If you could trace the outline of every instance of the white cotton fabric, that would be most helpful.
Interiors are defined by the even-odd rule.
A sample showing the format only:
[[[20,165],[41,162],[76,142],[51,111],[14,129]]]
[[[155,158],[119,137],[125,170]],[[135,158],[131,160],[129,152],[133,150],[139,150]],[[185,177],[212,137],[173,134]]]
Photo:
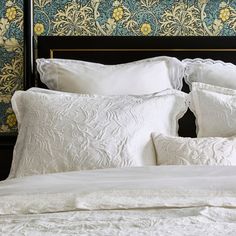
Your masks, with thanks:
[[[82,93],[108,95],[125,95],[129,94],[136,95],[148,94],[164,90],[165,89],[172,88],[180,90],[182,87],[182,81],[184,73],[184,66],[178,59],[171,57],[155,57],[123,64],[113,65],[105,65],[97,63],[76,60],[60,59],[46,59],[42,58],[36,60],[38,72],[39,72],[41,81],[48,86],[49,89],[62,91]]]
[[[74,235],[87,236],[94,236],[115,235],[124,236],[137,235],[148,236],[152,235],[171,236],[197,236],[201,235],[222,236],[235,236],[236,232],[235,216],[236,217],[235,209],[228,208],[206,207],[197,207],[189,208],[163,208],[134,210],[130,209],[124,210],[71,211],[66,212],[37,214],[17,215],[0,215],[0,235],[5,235],[16,236],[22,235],[47,236],[53,236],[57,235],[68,236]]]
[[[184,114],[187,109],[186,94],[180,91],[174,90],[167,90],[162,92],[149,95],[137,96],[108,96],[75,94],[52,91],[41,89],[31,89],[28,91],[17,91],[13,96],[12,101],[13,109],[17,118],[19,129],[19,133],[13,155],[13,161],[9,177],[19,177],[29,175],[78,170],[133,166],[152,165],[156,164],[155,152],[151,137],[151,132],[160,132],[172,135],[177,135],[178,125],[178,119]]]
[[[236,167],[212,166],[177,166],[147,166],[145,167],[121,168],[111,169],[79,171],[30,176],[14,179],[7,180],[0,183],[0,214],[16,214],[54,212],[60,211],[79,210],[119,209],[157,207],[186,207],[201,206],[236,207]]]
[[[189,86],[191,90],[192,84],[193,82],[197,82],[204,83],[227,88],[236,89],[236,67],[235,65],[231,63],[227,63],[219,60],[205,59],[196,58],[194,59],[185,59],[182,61],[185,65],[185,73],[184,78],[186,82]]]
[[[143,167],[115,169],[92,170],[76,172],[60,173],[45,175],[31,176],[15,179],[7,180],[0,183],[0,234],[5,235],[11,233],[11,235],[71,235],[142,235],[183,236],[214,235],[234,236],[236,232],[236,167],[186,166],[154,166],[152,167]]]
[[[236,137],[223,138],[219,137],[195,138],[189,138],[177,137],[169,136],[161,134],[152,134],[153,139],[157,155],[157,164],[160,165],[227,165],[236,165]]]
[[[236,90],[200,83],[193,83],[192,88],[190,95],[190,108],[196,116],[197,136],[200,137],[228,137],[236,135]]]

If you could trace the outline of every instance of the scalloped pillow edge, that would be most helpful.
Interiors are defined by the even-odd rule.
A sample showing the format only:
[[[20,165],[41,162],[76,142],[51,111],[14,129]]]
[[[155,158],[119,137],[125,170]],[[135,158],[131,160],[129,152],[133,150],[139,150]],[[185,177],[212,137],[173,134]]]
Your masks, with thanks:
[[[158,57],[153,57],[135,61],[124,63],[112,65],[113,66],[121,66],[121,67],[125,65],[142,63],[147,62],[152,62],[156,60],[159,61],[163,61],[166,63],[168,70],[170,78],[171,85],[173,86],[173,89],[181,90],[183,86],[183,82],[185,67],[183,63],[178,59],[176,57],[160,56]],[[58,58],[53,59],[40,58],[36,59],[36,64],[37,70],[40,75],[40,80],[52,90],[57,90],[58,88],[58,73],[54,73],[52,79],[48,80],[47,78],[47,74],[46,69],[47,65],[55,65],[58,63],[80,63],[85,65],[102,66],[109,66],[104,64],[85,61],[80,60],[66,59],[56,59]],[[171,73],[171,68],[173,68],[170,63],[174,63],[178,66],[179,70],[175,73]],[[172,76],[170,75],[173,74]]]
[[[191,78],[192,71],[191,70],[191,66],[195,64],[206,65],[213,65],[218,64],[222,66],[228,66],[235,67],[235,65],[234,64],[229,62],[225,62],[221,60],[214,60],[209,58],[205,59],[201,58],[193,58],[195,59],[185,58],[187,59],[183,59],[182,62],[184,66],[184,77],[183,75],[184,80],[189,87],[191,91],[192,89],[192,84],[195,83],[193,82],[198,83],[197,81],[192,81]]]

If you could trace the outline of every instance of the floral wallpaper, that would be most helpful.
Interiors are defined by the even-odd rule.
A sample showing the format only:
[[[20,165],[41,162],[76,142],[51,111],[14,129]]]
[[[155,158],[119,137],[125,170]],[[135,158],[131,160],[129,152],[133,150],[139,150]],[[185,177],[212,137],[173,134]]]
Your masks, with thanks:
[[[34,31],[35,35],[56,35],[60,36],[65,35],[106,35],[123,36],[127,35],[138,36],[188,36],[192,35],[197,36],[236,36],[236,0],[180,0],[176,1],[172,0],[110,0],[112,1],[100,0],[34,0]],[[0,133],[9,132],[16,130],[16,122],[10,104],[10,99],[15,90],[22,89],[22,83],[23,71],[22,67],[23,21],[23,0],[4,0],[0,2]]]
[[[16,131],[16,119],[13,113],[10,102],[11,96],[16,89],[22,89],[23,67],[23,0],[2,0],[0,3],[0,133],[12,132]]]

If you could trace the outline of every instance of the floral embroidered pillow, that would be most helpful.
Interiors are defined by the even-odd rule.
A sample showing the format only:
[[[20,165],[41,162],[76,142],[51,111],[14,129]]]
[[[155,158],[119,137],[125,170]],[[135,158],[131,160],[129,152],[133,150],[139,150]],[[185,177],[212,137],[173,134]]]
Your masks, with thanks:
[[[19,177],[29,175],[92,169],[113,168],[135,166],[156,165],[155,149],[151,137],[151,132],[157,132],[172,135],[177,135],[178,120],[187,110],[186,94],[180,91],[174,90],[167,90],[154,94],[138,96],[113,96],[85,95],[73,93],[67,93],[40,89],[31,89],[28,91],[18,91],[13,95],[12,102],[14,111],[18,121],[19,133],[14,151],[13,159],[10,177]]]
[[[170,136],[162,134],[153,133],[152,136],[156,151],[157,155],[157,164],[160,165],[224,165],[236,165],[236,137],[223,138],[219,137],[195,138],[187,138]]]

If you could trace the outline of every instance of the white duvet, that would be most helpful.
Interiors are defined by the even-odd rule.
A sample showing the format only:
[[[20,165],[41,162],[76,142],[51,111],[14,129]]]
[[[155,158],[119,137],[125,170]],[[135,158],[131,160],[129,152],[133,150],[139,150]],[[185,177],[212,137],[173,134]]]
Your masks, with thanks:
[[[0,183],[0,235],[6,235],[117,235],[151,235],[170,236],[211,235],[236,236],[236,167],[184,166],[156,166],[154,167],[146,167],[96,170],[43,175],[7,180]]]

